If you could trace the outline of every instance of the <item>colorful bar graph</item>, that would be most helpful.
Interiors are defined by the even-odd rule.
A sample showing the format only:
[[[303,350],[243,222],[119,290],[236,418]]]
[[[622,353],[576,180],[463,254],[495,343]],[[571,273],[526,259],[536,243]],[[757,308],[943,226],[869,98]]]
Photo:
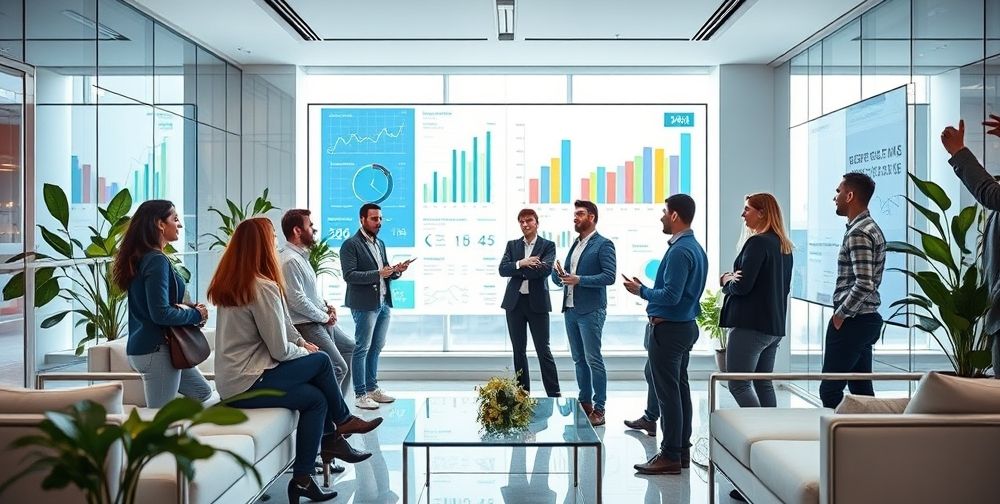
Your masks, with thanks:
[[[485,142],[481,143],[479,136],[472,136],[470,149],[451,149],[451,162],[450,179],[447,175],[447,169],[434,172],[430,181],[426,182],[428,189],[425,203],[490,203],[492,199],[492,133],[486,130]]]
[[[660,148],[655,149],[654,164],[654,188],[653,202],[658,203],[665,200],[665,192],[668,188],[665,181],[664,170],[664,149]]]
[[[641,147],[638,155],[633,155],[624,163],[608,169],[604,166],[596,166],[594,171],[585,171],[574,186],[579,190],[578,198],[594,201],[599,204],[661,204],[668,196],[682,192],[690,193],[691,183],[691,135],[683,132],[680,136],[680,154],[670,154],[663,148],[648,146]],[[572,171],[570,158],[571,144],[569,140],[562,140],[561,157],[551,157],[548,165],[540,166],[538,178],[528,178],[528,201],[534,204],[566,204],[574,201],[567,180]]]
[[[617,201],[617,186],[616,182],[617,174],[613,172],[611,173],[607,173],[607,204],[615,204]]]
[[[87,204],[91,203],[92,185],[92,172],[90,164],[82,164],[82,203]]]
[[[554,234],[551,232],[543,231],[539,233],[543,238],[553,241],[558,248],[567,248],[570,246],[572,238],[570,231],[564,231]]]

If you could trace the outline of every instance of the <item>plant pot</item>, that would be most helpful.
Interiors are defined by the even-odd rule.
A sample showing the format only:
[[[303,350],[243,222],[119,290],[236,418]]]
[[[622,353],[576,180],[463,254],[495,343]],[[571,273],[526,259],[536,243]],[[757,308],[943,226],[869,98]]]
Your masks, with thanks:
[[[727,373],[726,362],[726,349],[717,349],[715,352],[715,358],[717,366],[720,372]]]

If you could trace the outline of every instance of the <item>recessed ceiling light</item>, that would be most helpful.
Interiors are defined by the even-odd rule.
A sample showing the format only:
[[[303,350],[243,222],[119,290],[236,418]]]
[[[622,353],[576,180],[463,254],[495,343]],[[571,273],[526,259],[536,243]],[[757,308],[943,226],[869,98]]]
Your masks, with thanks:
[[[237,50],[238,51],[247,54],[252,54],[252,51],[248,49],[242,47],[238,47]]]

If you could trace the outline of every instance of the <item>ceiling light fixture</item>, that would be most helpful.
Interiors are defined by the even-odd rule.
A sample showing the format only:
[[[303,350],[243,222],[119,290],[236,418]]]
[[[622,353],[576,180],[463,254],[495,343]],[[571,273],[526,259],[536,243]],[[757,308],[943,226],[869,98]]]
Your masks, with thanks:
[[[290,6],[286,0],[260,0],[272,10],[276,14],[305,41],[322,41],[322,39],[298,13],[295,9]]]
[[[724,0],[712,15],[698,31],[691,40],[696,41],[707,41],[721,29],[746,2],[746,0]]]
[[[95,29],[102,40],[129,40],[127,37],[103,24],[99,23],[88,17],[73,10],[62,10],[63,15],[89,28]]]
[[[509,41],[514,40],[514,0],[496,0],[498,35],[498,39],[502,41]]]

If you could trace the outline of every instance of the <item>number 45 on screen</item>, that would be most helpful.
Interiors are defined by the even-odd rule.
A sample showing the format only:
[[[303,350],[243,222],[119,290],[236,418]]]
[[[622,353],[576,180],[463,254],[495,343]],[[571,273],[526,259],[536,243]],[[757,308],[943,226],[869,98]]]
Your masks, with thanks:
[[[455,238],[456,246],[464,247],[468,247],[472,245],[474,237],[467,234],[462,235],[456,235]],[[477,242],[480,246],[493,246],[495,243],[495,236],[491,234],[489,235],[479,235]]]

